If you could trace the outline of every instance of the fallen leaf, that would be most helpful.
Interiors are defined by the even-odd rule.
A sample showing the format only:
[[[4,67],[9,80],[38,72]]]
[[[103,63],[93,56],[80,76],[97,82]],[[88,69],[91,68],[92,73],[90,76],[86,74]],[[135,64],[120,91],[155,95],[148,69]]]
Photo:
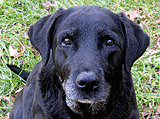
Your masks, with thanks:
[[[146,18],[146,15],[143,15],[138,18],[142,19]]]
[[[127,17],[131,20],[134,20],[140,17],[140,16],[137,11],[128,11],[124,12]]]
[[[51,13],[48,11],[46,11],[46,15],[49,15]]]
[[[25,45],[23,43],[23,47],[21,44],[19,47],[19,49],[12,48],[14,47],[11,45],[9,47],[9,52],[11,57],[15,58],[20,56],[24,53],[25,49]],[[19,51],[20,48],[21,54]]]
[[[20,56],[20,53],[18,53],[18,49],[14,49],[12,45],[10,45],[9,48],[10,56],[12,57],[16,57]]]
[[[41,5],[45,7],[47,11],[49,11],[51,6],[55,6],[52,4],[52,1],[44,3]]]
[[[14,94],[9,96],[11,100],[15,100],[16,95],[22,90],[23,90],[23,86],[22,88],[19,88]],[[11,106],[12,106],[12,105],[11,104]]]
[[[142,10],[138,11],[134,10],[135,11],[128,11],[124,12],[127,17],[131,20],[134,21],[138,19],[152,18],[147,14],[145,12],[144,14]],[[139,22],[141,21],[137,21],[135,22]]]
[[[159,106],[156,111],[157,115],[158,113],[159,119],[160,117],[160,106]]]
[[[21,88],[20,88],[16,91],[14,95],[16,96],[22,89],[23,91],[23,87]]]

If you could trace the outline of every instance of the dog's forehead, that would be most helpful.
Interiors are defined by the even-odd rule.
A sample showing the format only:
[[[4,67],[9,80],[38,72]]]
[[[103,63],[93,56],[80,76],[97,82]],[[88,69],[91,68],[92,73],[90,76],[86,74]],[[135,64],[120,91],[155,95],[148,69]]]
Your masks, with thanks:
[[[88,12],[86,11],[77,11],[72,13],[63,21],[62,26],[65,29],[72,27],[79,28],[85,27],[87,29],[101,29],[105,27],[111,28],[112,27],[116,27],[116,25],[113,18],[112,19],[112,15],[115,15],[115,13],[111,13],[110,11],[106,12],[105,13],[100,11],[93,10]]]

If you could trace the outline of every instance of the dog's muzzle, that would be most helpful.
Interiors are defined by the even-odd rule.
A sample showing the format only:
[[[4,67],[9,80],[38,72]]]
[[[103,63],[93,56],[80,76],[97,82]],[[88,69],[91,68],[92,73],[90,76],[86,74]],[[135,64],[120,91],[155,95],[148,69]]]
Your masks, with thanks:
[[[105,107],[107,103],[109,97],[110,91],[110,84],[105,81],[104,77],[105,76],[101,77],[95,74],[97,73],[91,72],[87,72],[83,71],[76,77],[76,81],[71,78],[68,79],[64,81],[62,85],[66,95],[66,103],[69,108],[74,112],[78,114],[84,115],[84,111],[86,114],[86,112],[91,114],[93,115],[97,114],[101,111],[105,111]]]

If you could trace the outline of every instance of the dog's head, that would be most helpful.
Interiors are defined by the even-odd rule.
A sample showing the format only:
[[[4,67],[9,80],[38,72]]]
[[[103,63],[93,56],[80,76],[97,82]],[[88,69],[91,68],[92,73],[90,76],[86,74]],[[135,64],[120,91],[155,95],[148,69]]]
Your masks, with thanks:
[[[30,40],[32,44],[40,53],[42,57],[43,64],[41,69],[47,65],[50,54],[50,49],[52,49],[52,56],[54,68],[54,71],[56,71],[56,76],[61,80],[61,84],[65,93],[65,100],[68,107],[73,111],[79,114],[89,113],[93,115],[105,110],[113,89],[116,90],[120,90],[117,85],[119,85],[123,80],[123,76],[124,72],[129,73],[132,65],[135,60],[141,56],[146,49],[149,44],[149,38],[147,34],[145,34],[139,26],[128,19],[127,19],[123,13],[114,13],[107,9],[95,6],[77,6],[66,10],[60,9],[53,14],[42,18],[32,26],[29,30],[29,34]]]

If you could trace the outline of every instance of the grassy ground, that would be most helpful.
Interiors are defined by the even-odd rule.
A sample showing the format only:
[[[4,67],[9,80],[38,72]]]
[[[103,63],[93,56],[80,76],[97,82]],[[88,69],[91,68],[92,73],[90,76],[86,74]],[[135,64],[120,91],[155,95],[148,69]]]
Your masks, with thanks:
[[[30,72],[38,61],[41,59],[39,53],[31,46],[26,34],[29,27],[32,24],[42,17],[49,13],[53,13],[57,9],[60,7],[66,8],[77,5],[85,5],[83,4],[101,6],[109,9],[115,12],[124,12],[133,20],[141,25],[144,31],[148,33],[151,39],[151,44],[144,55],[134,63],[132,70],[138,105],[141,117],[142,119],[147,114],[149,119],[149,114],[152,114],[152,118],[156,116],[158,112],[157,108],[159,108],[160,104],[160,41],[160,17],[159,19],[160,11],[160,4],[159,0],[96,0],[79,0],[75,1],[69,0],[54,0],[52,3],[53,6],[50,6],[51,10],[47,11],[44,3],[48,1],[42,0],[26,0],[17,1],[7,0],[0,0],[0,118],[4,119],[10,111],[14,101],[14,96],[17,90],[23,88],[21,87],[25,85],[25,81],[11,72],[7,67],[6,64],[13,64],[18,66],[25,70],[25,71]]]

